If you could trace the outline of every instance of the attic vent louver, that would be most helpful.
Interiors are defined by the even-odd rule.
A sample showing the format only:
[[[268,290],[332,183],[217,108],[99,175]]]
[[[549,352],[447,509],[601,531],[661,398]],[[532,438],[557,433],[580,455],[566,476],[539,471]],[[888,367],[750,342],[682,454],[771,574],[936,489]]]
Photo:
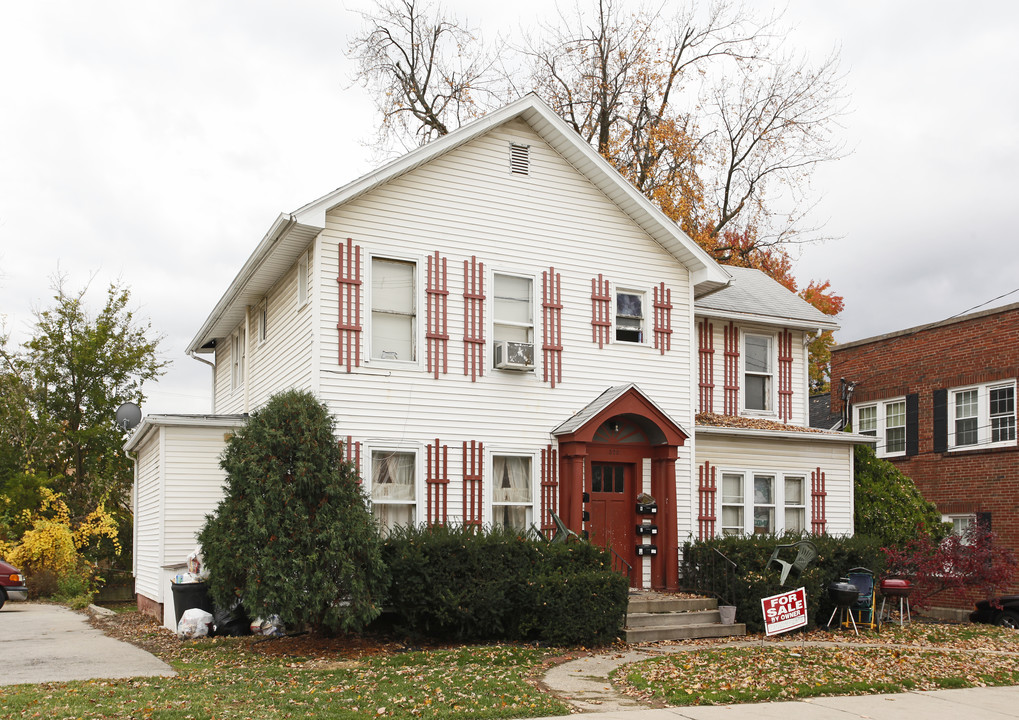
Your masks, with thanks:
[[[529,145],[510,143],[510,169],[512,174],[529,175]]]

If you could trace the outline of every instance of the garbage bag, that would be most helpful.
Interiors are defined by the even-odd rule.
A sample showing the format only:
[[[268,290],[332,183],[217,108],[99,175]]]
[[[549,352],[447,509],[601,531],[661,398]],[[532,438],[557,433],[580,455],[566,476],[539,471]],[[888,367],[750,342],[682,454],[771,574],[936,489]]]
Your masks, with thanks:
[[[183,613],[177,627],[177,637],[189,639],[204,637],[209,635],[214,619],[212,614],[199,608],[190,608]]]

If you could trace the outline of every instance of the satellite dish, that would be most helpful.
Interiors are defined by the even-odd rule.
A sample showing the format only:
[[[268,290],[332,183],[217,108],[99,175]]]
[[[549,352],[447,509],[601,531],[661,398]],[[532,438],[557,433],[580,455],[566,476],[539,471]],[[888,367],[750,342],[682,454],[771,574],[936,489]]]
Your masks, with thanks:
[[[129,402],[121,405],[116,412],[116,422],[119,427],[126,431],[134,429],[139,423],[142,417],[141,411],[138,405],[134,403]]]

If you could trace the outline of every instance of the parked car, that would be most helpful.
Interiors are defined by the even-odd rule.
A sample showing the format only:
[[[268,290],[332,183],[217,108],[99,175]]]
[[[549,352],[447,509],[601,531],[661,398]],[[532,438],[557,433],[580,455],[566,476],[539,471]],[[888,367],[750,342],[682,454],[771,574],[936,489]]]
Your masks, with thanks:
[[[0,560],[0,608],[2,608],[6,601],[25,601],[28,597],[28,590],[26,586],[25,576],[16,568],[4,561]]]
[[[993,624],[1019,630],[1019,594],[1000,597],[995,600],[987,599],[976,603],[976,609],[970,616],[970,622]]]

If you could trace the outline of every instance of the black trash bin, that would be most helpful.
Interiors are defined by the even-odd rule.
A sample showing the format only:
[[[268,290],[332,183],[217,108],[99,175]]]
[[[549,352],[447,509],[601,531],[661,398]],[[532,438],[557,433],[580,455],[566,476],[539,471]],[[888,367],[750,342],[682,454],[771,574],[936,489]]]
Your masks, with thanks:
[[[179,625],[181,619],[184,612],[189,609],[198,608],[210,613],[214,613],[213,603],[208,591],[208,584],[204,582],[195,583],[171,583],[175,614],[175,625]]]

